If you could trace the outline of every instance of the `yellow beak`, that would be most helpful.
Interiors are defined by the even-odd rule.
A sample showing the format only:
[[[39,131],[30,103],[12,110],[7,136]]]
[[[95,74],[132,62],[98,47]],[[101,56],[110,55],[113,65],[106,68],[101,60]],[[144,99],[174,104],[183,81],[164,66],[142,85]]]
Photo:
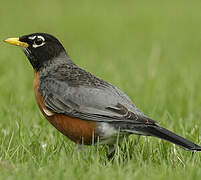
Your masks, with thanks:
[[[28,43],[22,42],[18,39],[20,38],[9,38],[3,41],[5,41],[5,42],[13,45],[20,46],[26,48],[30,45],[26,44]]]

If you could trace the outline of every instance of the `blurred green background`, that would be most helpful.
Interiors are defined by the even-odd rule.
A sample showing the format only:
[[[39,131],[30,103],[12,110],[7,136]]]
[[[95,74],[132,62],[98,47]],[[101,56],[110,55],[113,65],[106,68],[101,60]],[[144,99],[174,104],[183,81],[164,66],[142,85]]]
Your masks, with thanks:
[[[129,96],[140,109],[164,126],[197,143],[201,144],[201,41],[201,1],[195,0],[191,1],[173,0],[166,1],[154,0],[150,1],[142,0],[128,0],[124,1],[116,0],[103,0],[99,1],[89,0],[65,0],[49,1],[7,0],[1,1],[0,9],[0,70],[0,179],[28,179],[33,178],[52,179],[64,179],[68,178],[75,179],[163,179],[198,179],[201,175],[201,157],[199,153],[192,154],[174,146],[169,143],[151,138],[141,138],[138,144],[134,147],[126,146],[126,152],[130,151],[131,156],[127,157],[122,149],[113,162],[108,162],[105,155],[105,149],[101,147],[97,148],[87,148],[86,153],[77,154],[75,145],[58,132],[42,117],[36,105],[32,86],[33,82],[33,70],[25,56],[19,48],[3,43],[3,40],[9,37],[14,37],[36,32],[47,32],[57,37],[62,43],[76,64],[86,69],[101,78],[117,86],[129,95]],[[136,137],[130,137],[130,144],[135,141]]]

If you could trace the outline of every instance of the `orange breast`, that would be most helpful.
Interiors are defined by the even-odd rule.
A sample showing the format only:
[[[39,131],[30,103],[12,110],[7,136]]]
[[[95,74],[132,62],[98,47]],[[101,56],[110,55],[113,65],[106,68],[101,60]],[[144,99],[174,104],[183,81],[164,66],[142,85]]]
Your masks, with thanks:
[[[97,139],[96,134],[95,136],[96,123],[91,121],[83,120],[77,118],[69,117],[65,115],[61,114],[53,113],[46,109],[45,104],[43,98],[40,94],[38,90],[39,86],[39,72],[34,71],[34,91],[37,103],[41,111],[48,121],[58,130],[70,139],[76,143],[92,144],[93,142],[95,143]],[[46,110],[47,111],[51,112],[47,114]]]

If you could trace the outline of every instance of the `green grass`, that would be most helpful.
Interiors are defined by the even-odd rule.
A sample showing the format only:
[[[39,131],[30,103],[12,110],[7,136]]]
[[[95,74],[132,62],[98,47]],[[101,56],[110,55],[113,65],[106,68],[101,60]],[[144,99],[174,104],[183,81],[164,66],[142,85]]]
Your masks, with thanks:
[[[0,10],[0,39],[18,36],[34,32],[47,32],[56,36],[60,39],[74,61],[79,65],[96,75],[108,81],[122,89],[142,111],[154,119],[158,120],[161,125],[201,145],[201,31],[200,14],[201,2],[195,0],[191,1],[172,0],[164,2],[157,0],[150,1],[140,0],[133,1],[107,0],[95,1],[91,0],[81,1],[47,1],[27,1],[23,0],[16,2],[9,0],[1,2]],[[95,179],[111,180],[144,179],[154,180],[159,179],[201,179],[201,154],[188,152],[169,143],[155,138],[131,136],[128,141],[124,141],[116,153],[115,158],[112,162],[107,160],[106,156],[107,146],[87,147],[83,152],[77,152],[76,145],[62,135],[45,120],[39,111],[34,98],[32,85],[33,69],[20,49],[1,42],[0,47],[0,173],[0,179],[80,179],[84,180]]]

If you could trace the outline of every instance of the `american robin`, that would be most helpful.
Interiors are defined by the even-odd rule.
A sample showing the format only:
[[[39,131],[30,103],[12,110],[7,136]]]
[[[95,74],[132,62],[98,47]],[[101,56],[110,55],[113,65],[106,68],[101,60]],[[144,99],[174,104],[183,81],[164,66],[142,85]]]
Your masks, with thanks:
[[[187,150],[194,151],[201,151],[201,146],[198,145],[162,127],[157,124],[157,122],[148,117],[139,110],[132,102],[126,94],[116,87],[109,83],[101,79],[100,79],[76,65],[71,59],[60,42],[52,35],[44,33],[35,33],[15,38],[9,38],[5,40],[5,42],[22,47],[24,52],[34,69],[34,90],[37,103],[42,113],[53,126],[63,134],[76,143],[90,145],[99,141],[100,144],[107,144],[111,146],[115,145],[117,136],[121,138],[126,137],[132,134],[151,136],[154,136],[171,142]]]

